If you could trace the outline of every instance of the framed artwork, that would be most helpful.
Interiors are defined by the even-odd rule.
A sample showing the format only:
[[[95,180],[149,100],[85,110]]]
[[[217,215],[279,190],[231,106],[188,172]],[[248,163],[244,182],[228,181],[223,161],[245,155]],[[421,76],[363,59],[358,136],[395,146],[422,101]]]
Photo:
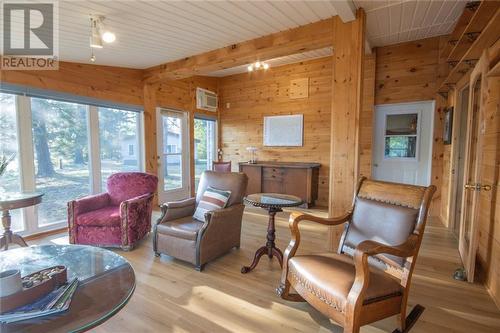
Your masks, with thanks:
[[[452,133],[453,113],[453,107],[450,107],[444,110],[444,121],[443,138],[443,142],[446,146],[452,143]]]

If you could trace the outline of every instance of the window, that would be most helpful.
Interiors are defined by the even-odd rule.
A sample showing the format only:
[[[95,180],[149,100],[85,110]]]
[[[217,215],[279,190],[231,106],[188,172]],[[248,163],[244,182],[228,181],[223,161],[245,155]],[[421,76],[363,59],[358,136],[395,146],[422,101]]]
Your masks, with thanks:
[[[6,94],[0,93],[0,158],[4,161],[10,161],[0,177],[0,192],[16,192],[21,189],[20,182],[18,143],[16,111],[16,96],[11,94]],[[11,229],[15,231],[20,231],[24,229],[24,225],[20,210],[10,210],[12,224]],[[0,224],[0,231],[3,232],[3,226]]]
[[[216,156],[216,121],[211,119],[206,119],[194,118],[194,141],[195,177],[195,192],[197,189],[200,177],[204,170],[212,170],[212,164]]]
[[[385,158],[416,158],[417,154],[418,119],[418,114],[392,114],[386,116],[385,145],[384,154]]]
[[[72,199],[98,192],[106,188],[100,185],[111,173],[124,170],[140,171],[142,167],[142,151],[140,138],[142,134],[141,114],[137,112],[98,107],[46,98],[24,96],[0,93],[0,159],[7,159],[11,160],[0,180],[0,192],[34,191],[43,193],[42,203],[34,207],[12,210],[12,229],[23,234],[29,234],[61,227],[67,226],[67,202]]]
[[[164,190],[167,191],[182,188],[183,179],[182,178],[182,137],[183,133],[182,128],[182,114],[178,112],[168,112],[162,117],[163,125],[164,161]]]
[[[107,178],[113,173],[124,171],[139,171],[141,168],[141,162],[139,156],[134,155],[134,146],[139,147],[139,114],[135,112],[108,108],[98,107],[99,134],[101,163],[101,174],[102,188],[105,189]]]
[[[88,145],[87,106],[78,104],[38,98],[31,98],[33,148],[34,150],[35,178],[36,191],[44,193],[42,202],[38,207],[38,222],[40,226],[56,223],[67,220],[67,200],[90,194],[90,185]]]

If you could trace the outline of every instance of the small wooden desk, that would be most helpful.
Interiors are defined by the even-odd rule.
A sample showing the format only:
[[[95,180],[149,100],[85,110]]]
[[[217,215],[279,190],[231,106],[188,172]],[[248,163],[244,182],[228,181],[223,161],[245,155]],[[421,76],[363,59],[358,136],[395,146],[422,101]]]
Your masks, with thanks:
[[[239,163],[239,171],[245,173],[249,178],[246,195],[258,193],[276,193],[292,195],[301,198],[307,208],[314,203],[318,196],[319,169],[321,165],[317,163],[287,162],[269,162],[259,161],[253,164],[245,162]]]
[[[11,218],[9,210],[22,208],[32,206],[40,203],[43,195],[42,193],[28,192],[26,193],[4,193],[0,194],[0,209],[2,212],[2,224],[4,229],[4,233],[0,239],[0,249],[8,250],[9,244],[11,243],[26,247],[28,246],[22,237],[16,234],[11,231]]]

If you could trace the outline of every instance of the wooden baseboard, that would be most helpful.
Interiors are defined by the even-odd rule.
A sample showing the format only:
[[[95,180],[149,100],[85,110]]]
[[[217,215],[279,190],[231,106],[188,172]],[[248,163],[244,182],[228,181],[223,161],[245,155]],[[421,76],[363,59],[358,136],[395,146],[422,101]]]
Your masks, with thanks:
[[[64,227],[56,229],[33,234],[22,238],[27,241],[32,240],[33,240],[45,237],[63,232],[68,230],[68,228],[67,227]]]

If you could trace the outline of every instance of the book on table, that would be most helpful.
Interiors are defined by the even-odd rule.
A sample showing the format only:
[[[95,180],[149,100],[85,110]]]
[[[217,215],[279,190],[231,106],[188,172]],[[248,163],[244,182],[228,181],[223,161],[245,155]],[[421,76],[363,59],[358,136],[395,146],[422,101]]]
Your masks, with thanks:
[[[79,280],[75,277],[72,281],[54,290],[31,304],[25,305],[14,310],[0,315],[0,323],[11,323],[60,313],[66,311],[69,307],[73,296],[77,288]]]

